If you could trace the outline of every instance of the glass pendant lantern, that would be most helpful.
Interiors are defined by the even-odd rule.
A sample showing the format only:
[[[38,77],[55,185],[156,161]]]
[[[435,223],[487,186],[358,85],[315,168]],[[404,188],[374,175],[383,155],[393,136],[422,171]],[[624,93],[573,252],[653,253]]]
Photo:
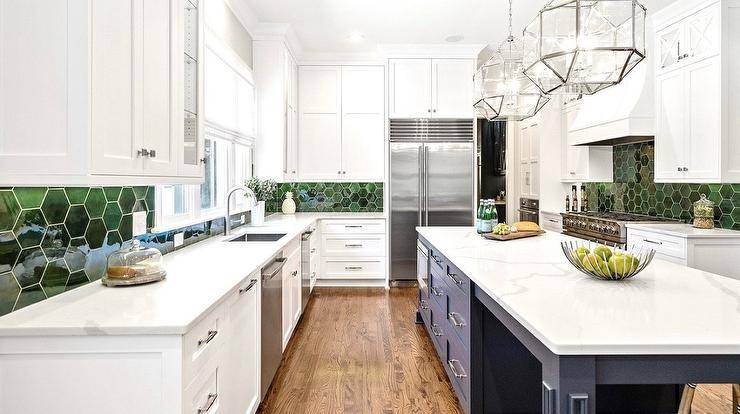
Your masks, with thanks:
[[[523,52],[521,45],[513,36],[511,20],[512,14],[512,4],[509,0],[509,35],[494,54],[477,72],[475,76],[476,90],[480,98],[473,104],[478,113],[489,121],[496,120],[520,121],[533,116],[550,100],[524,73],[522,64]]]
[[[592,94],[618,83],[639,63],[645,58],[645,28],[646,8],[636,0],[551,0],[538,14],[536,18],[523,30],[524,55],[523,60],[525,74],[544,92],[550,94]]]

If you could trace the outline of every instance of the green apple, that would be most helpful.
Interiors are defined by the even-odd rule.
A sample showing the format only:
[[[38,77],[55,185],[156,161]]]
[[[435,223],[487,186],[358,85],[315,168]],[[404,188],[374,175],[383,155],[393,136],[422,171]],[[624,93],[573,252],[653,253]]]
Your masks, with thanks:
[[[604,245],[599,245],[594,249],[593,253],[600,257],[601,258],[605,261],[609,260],[613,254],[612,250],[608,247]]]
[[[608,265],[602,257],[598,256],[594,253],[586,254],[582,260],[583,266],[589,271],[598,274],[609,275]]]
[[[574,250],[575,254],[582,263],[584,257],[585,256],[590,253],[589,249],[585,246],[581,246]]]
[[[621,277],[627,274],[636,270],[639,263],[639,260],[631,255],[627,254],[621,255],[615,255],[610,258],[608,262],[608,269],[614,274]]]

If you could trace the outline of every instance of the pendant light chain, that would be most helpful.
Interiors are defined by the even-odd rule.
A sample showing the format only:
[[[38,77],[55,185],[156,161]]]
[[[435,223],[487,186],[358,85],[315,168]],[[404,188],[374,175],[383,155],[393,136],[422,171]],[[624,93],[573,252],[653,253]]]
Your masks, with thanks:
[[[514,38],[513,35],[513,26],[512,19],[513,21],[512,5],[512,1],[514,0],[509,0],[508,20],[509,26],[509,36],[507,40],[510,42],[512,42]]]

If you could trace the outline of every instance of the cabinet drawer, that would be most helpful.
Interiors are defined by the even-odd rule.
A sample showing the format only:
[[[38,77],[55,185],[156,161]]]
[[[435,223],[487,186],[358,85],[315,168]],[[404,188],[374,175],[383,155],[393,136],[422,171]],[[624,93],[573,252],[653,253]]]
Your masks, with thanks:
[[[384,268],[384,260],[378,258],[363,260],[354,260],[332,259],[328,258],[323,260],[323,271],[322,278],[329,279],[385,279]]]
[[[383,235],[324,235],[322,254],[326,256],[353,257],[377,257],[384,256],[385,244]]]
[[[227,335],[224,329],[226,327],[224,306],[221,305],[210,313],[193,328],[184,335],[183,340],[183,370],[184,384],[189,384],[193,379],[221,348]]]
[[[470,280],[455,266],[446,261],[442,270],[445,281],[451,289],[455,288],[454,289],[459,292],[469,297],[470,289]]]
[[[378,219],[376,220],[322,220],[321,229],[323,234],[385,234],[385,221]]]
[[[557,232],[562,232],[562,216],[559,214],[554,214],[543,212],[541,212],[541,219],[542,227],[546,230]]]
[[[444,281],[442,276],[435,270],[431,270],[429,276],[429,295],[432,301],[436,301],[441,311],[446,310],[447,307],[446,302],[448,287]]]
[[[446,348],[447,344],[446,340],[445,329],[446,322],[445,321],[444,313],[439,304],[432,300],[429,305],[429,322],[427,329],[440,359],[444,359],[446,355]]]
[[[686,260],[686,239],[678,237],[657,233],[648,232],[637,230],[628,229],[628,234],[627,241],[629,246],[643,246],[654,249],[660,256],[669,256],[677,259]]]
[[[448,331],[456,333],[460,338],[466,347],[470,344],[470,311],[469,296],[465,295],[455,288],[449,287],[446,299],[446,306],[445,313],[448,324]]]
[[[446,336],[446,356],[443,360],[446,370],[456,392],[461,401],[462,405],[467,406],[470,393],[470,375],[469,350],[462,344],[458,338],[453,335]]]
[[[208,366],[203,368],[192,384],[188,386],[183,394],[183,414],[215,414],[219,412],[221,396],[219,394],[220,389],[219,379],[220,374],[218,365],[214,362]]]

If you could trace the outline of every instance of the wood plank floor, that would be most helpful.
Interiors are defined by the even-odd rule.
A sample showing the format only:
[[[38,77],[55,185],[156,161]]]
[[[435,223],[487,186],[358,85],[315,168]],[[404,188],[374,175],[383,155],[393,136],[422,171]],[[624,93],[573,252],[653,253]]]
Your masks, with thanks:
[[[422,325],[415,325],[416,288],[396,288],[389,291],[382,289],[317,289],[287,349],[271,389],[261,407],[260,413],[461,413],[458,403],[433,346]]]
[[[271,389],[260,408],[260,413],[429,413],[442,414],[462,412],[432,344],[422,325],[415,325],[416,288],[396,288],[389,291],[382,289],[317,289],[287,349]],[[699,385],[692,406],[692,414],[728,414],[732,412],[730,385]]]

